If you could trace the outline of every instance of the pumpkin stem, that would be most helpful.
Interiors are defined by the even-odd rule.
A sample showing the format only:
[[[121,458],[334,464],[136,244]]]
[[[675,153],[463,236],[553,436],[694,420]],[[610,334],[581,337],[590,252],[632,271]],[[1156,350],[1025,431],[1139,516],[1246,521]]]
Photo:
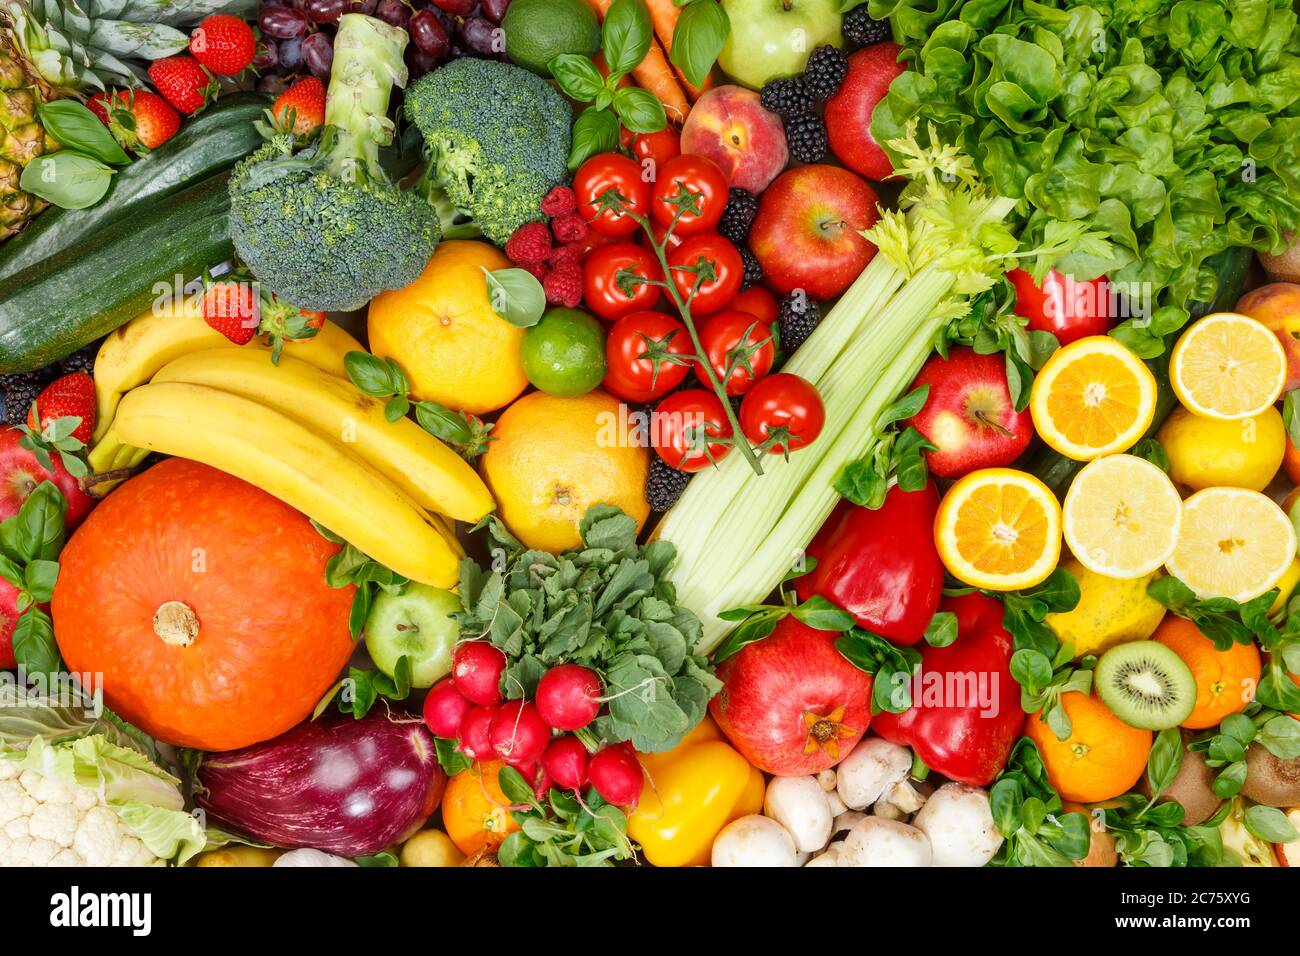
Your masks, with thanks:
[[[183,602],[174,600],[165,602],[158,607],[153,618],[153,628],[156,635],[166,644],[183,647],[192,644],[200,631],[200,623],[193,609]]]

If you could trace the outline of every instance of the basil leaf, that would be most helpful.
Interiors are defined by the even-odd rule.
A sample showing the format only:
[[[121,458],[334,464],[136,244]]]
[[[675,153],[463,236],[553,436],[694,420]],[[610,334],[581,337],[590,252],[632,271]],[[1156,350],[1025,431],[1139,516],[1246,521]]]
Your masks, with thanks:
[[[1282,844],[1300,840],[1300,833],[1281,810],[1270,806],[1256,805],[1248,808],[1245,812],[1244,822],[1247,829],[1256,836],[1271,843]]]
[[[65,147],[84,154],[105,164],[122,165],[129,163],[129,157],[100,120],[82,103],[73,99],[61,99],[41,104],[38,109],[41,124],[50,135]]]
[[[567,162],[568,169],[572,172],[577,170],[588,157],[615,149],[619,141],[619,119],[610,111],[589,107],[578,116],[573,125],[571,150]]]
[[[814,595],[805,602],[793,608],[791,612],[792,616],[807,626],[818,630],[838,632],[846,631],[855,625],[854,617],[848,612],[834,605],[822,595]]]
[[[618,76],[629,72],[643,61],[649,50],[653,37],[653,28],[649,11],[644,0],[614,0],[606,13],[602,29],[604,58],[611,76]]]
[[[366,352],[354,351],[346,354],[344,358],[344,364],[350,380],[356,387],[369,396],[385,398],[397,395],[405,395],[410,388],[405,375],[397,364],[391,360],[385,360]]]
[[[1285,393],[1282,413],[1284,425],[1290,440],[1293,445],[1300,447],[1300,414],[1297,414],[1296,401],[1296,390],[1292,390]]]
[[[671,46],[670,60],[683,74],[692,86],[702,87],[727,39],[730,29],[730,21],[727,13],[716,0],[695,0],[683,9],[674,30]]]
[[[522,328],[532,327],[539,322],[546,308],[546,297],[541,283],[529,272],[520,268],[506,268],[489,271],[486,267],[482,267],[485,276],[490,304],[496,314],[513,325]]]
[[[80,209],[94,205],[103,197],[109,187],[113,170],[98,160],[70,150],[63,150],[34,159],[27,164],[19,180],[20,188],[61,208]]]
[[[605,80],[589,58],[578,54],[564,53],[553,58],[548,65],[554,79],[564,94],[579,102],[592,102],[605,86]]]
[[[1146,773],[1152,790],[1153,798],[1158,796],[1171,784],[1181,768],[1183,757],[1183,746],[1180,732],[1176,727],[1162,731],[1158,734],[1150,751]]]
[[[13,652],[17,664],[29,675],[54,675],[62,669],[62,663],[54,635],[52,620],[40,607],[32,606],[22,613],[15,626],[12,637]]]
[[[625,87],[617,90],[613,98],[613,106],[623,126],[633,133],[653,133],[664,129],[668,123],[663,104],[655,95],[646,90],[636,87]]]

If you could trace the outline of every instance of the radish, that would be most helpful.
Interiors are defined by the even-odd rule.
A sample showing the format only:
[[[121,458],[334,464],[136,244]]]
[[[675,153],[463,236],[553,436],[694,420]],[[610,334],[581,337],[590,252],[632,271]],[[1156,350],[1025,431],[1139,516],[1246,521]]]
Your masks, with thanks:
[[[523,778],[533,789],[536,796],[539,800],[545,799],[553,784],[553,779],[542,762],[538,761],[528,765],[516,768]]]
[[[494,756],[491,740],[490,728],[499,707],[477,705],[470,708],[461,724],[458,747],[461,752],[473,760],[490,759]]]
[[[423,716],[426,725],[435,736],[454,740],[460,736],[464,718],[474,705],[457,690],[451,678],[445,678],[432,687],[425,698],[423,709]]]
[[[541,759],[541,764],[560,787],[570,790],[579,790],[587,784],[588,753],[585,747],[576,736],[564,736],[553,740],[548,746]]]
[[[466,698],[475,704],[489,705],[501,702],[500,681],[507,664],[506,656],[500,649],[486,641],[468,641],[457,646],[453,659],[452,674],[457,690]]]
[[[536,763],[542,755],[550,739],[551,730],[540,716],[532,703],[524,701],[510,701],[498,708],[491,722],[490,731],[491,746],[495,754],[516,768]]]
[[[634,752],[626,743],[606,747],[591,757],[588,767],[588,776],[591,784],[600,796],[610,803],[620,806],[635,806],[641,793],[643,772]]]
[[[594,671],[576,664],[562,664],[551,668],[541,678],[536,689],[536,705],[539,713],[549,726],[557,730],[572,731],[586,727],[600,712],[602,688],[600,678]]]

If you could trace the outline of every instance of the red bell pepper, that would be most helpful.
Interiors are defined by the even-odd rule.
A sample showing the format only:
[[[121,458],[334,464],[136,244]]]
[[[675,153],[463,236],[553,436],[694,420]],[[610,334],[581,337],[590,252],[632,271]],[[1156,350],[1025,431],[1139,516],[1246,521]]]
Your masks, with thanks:
[[[955,613],[959,635],[948,647],[921,647],[921,669],[912,681],[912,707],[900,714],[882,712],[872,718],[872,726],[880,736],[897,744],[908,745],[925,765],[950,780],[975,786],[987,786],[1005,766],[1023,724],[1020,687],[1011,674],[1010,661],[1015,648],[1011,635],[1002,627],[1003,603],[977,593],[944,599],[940,608]]]
[[[818,532],[806,553],[818,562],[811,571],[795,580],[795,592],[802,602],[817,593],[850,613],[859,625],[899,646],[911,646],[921,639],[940,601],[945,570],[934,544],[933,526],[940,499],[932,480],[921,490],[907,493],[896,485],[889,490],[881,507],[875,511],[844,500]]]

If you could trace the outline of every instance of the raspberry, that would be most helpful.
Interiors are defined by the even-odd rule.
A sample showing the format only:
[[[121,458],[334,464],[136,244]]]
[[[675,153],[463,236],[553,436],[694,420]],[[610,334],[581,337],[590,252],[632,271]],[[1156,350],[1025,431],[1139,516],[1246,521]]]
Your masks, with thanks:
[[[548,305],[575,308],[582,302],[583,285],[581,270],[574,266],[552,272],[543,279],[543,287]]]
[[[582,249],[579,242],[570,242],[554,248],[548,262],[552,268],[558,270],[570,265],[580,267],[582,260]]]
[[[576,210],[577,206],[576,194],[567,186],[560,185],[551,189],[543,199],[541,203],[541,211],[549,217],[561,216]]]
[[[545,262],[551,252],[551,233],[545,223],[534,222],[521,225],[506,243],[505,252],[510,260],[519,265],[526,265]]]
[[[557,240],[566,243],[583,241],[587,236],[590,227],[578,212],[572,211],[552,220],[552,228]]]
[[[543,282],[550,273],[550,270],[544,262],[536,263],[520,263],[519,266],[534,276],[539,282]]]

